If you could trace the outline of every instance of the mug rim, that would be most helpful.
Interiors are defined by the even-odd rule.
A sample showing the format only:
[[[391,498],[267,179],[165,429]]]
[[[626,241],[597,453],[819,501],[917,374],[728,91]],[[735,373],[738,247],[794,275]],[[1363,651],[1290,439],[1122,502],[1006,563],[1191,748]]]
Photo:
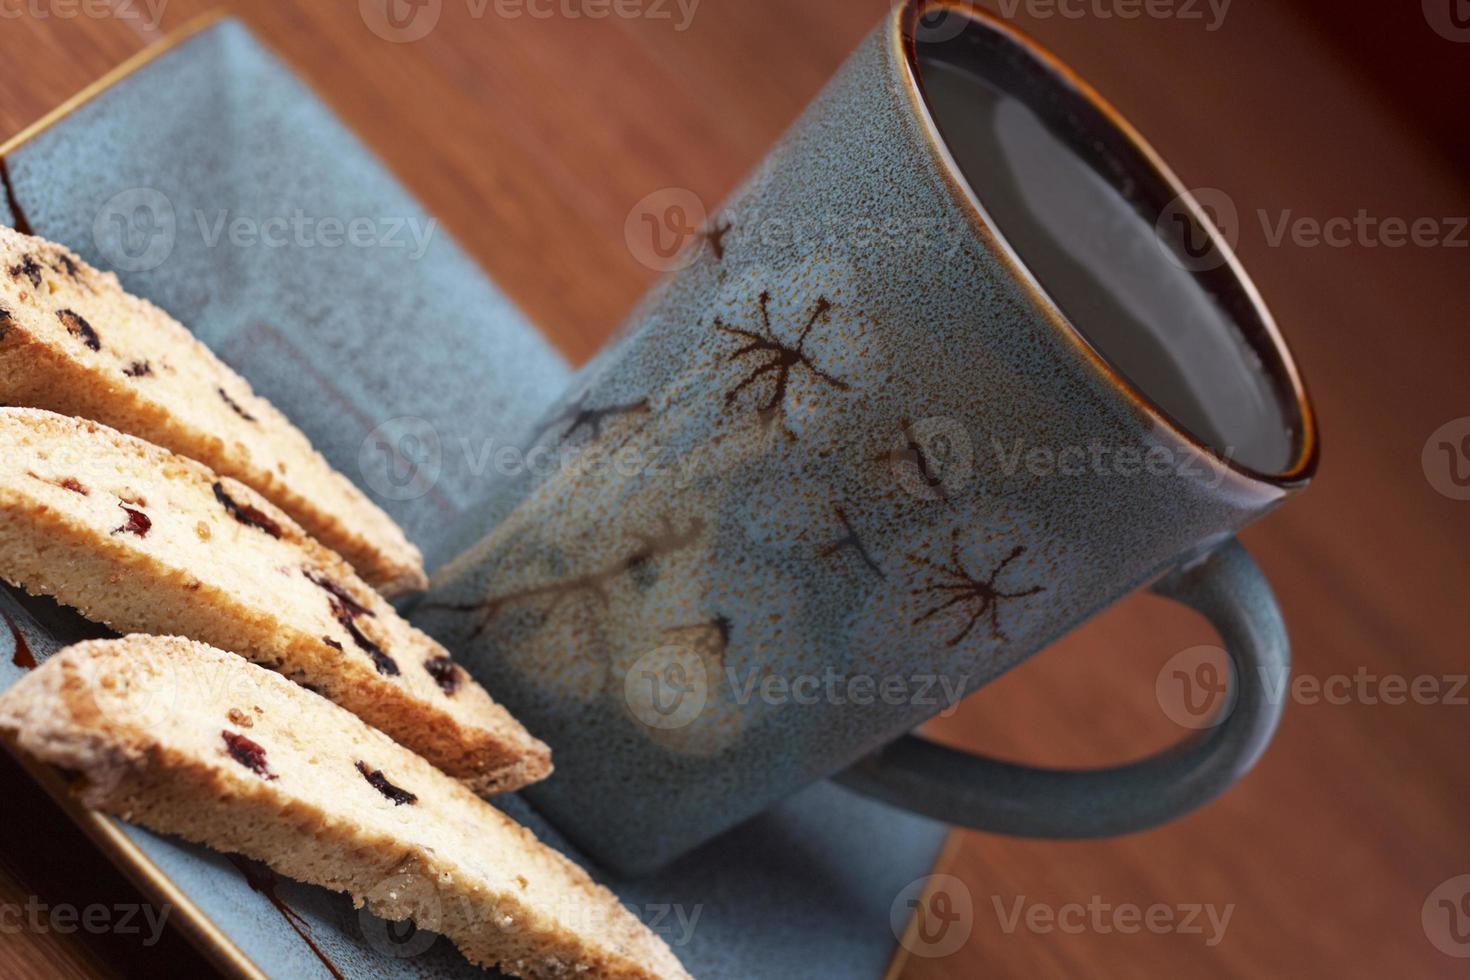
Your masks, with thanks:
[[[1225,471],[1252,483],[1287,489],[1303,487],[1316,472],[1321,450],[1316,418],[1299,366],[1275,319],[1251,278],[1190,190],[1118,110],[1064,62],[1024,32],[968,0],[904,0],[890,19],[890,39],[903,70],[903,86],[938,167],[980,240],[1027,293],[1031,301],[1050,324],[1076,348],[1105,381],[1177,439],[1224,466]],[[917,62],[917,26],[920,18],[939,8],[952,10],[1006,39],[1033,60],[1060,86],[1086,102],[1129,146],[1152,176],[1183,204],[1224,260],[1223,267],[1249,308],[1251,324],[1233,315],[1248,346],[1271,365],[1263,370],[1286,384],[1278,394],[1284,412],[1294,410],[1299,427],[1290,463],[1278,473],[1254,468],[1213,447],[1172,418],[1156,401],[1109,362],[1054,301],[993,221],[950,151],[929,106]]]

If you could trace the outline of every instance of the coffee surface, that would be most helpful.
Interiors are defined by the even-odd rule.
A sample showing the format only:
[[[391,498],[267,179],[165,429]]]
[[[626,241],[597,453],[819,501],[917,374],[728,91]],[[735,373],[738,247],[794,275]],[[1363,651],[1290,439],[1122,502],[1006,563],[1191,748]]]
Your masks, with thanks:
[[[1087,133],[1062,131],[989,78],[999,71],[983,51],[954,43],[919,46],[918,66],[926,101],[950,152],[992,224],[1072,325],[1109,363],[1178,424],[1216,452],[1262,472],[1280,472],[1291,464],[1294,448],[1291,426],[1260,356],[1186,261],[1177,261],[1154,222],[1073,148],[1072,140],[1087,139]],[[1204,242],[1202,228],[1182,232]]]

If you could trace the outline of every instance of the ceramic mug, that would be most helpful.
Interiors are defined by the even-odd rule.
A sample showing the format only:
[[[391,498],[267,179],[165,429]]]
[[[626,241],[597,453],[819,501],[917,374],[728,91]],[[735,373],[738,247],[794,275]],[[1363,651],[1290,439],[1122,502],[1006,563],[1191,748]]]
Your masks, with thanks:
[[[834,775],[847,786],[945,821],[980,829],[1059,838],[1111,834],[1153,826],[1214,798],[1252,765],[1274,733],[1288,660],[1287,638],[1269,587],[1232,535],[1306,483],[1315,466],[1316,436],[1302,382],[1266,308],[1175,177],[1098,96],[1010,27],[959,4],[909,0],[871,35],[702,234],[685,268],[662,281],[528,441],[528,476],[508,517],[437,576],[416,620],[450,645],[497,698],[555,748],[556,774],[527,794],[563,832],[596,858],[626,873],[653,869],[812,781]],[[1228,310],[1288,451],[1277,467],[1249,467],[1174,421],[1085,340],[988,217],[935,125],[914,59],[926,31],[966,38],[1039,113],[1078,132],[1141,203],[1180,214],[1179,265]],[[1057,772],[978,758],[906,733],[1123,596],[1147,585],[1209,616],[1234,661],[1229,712],[1169,753],[1113,769]],[[1202,242],[1220,261],[1195,264]]]

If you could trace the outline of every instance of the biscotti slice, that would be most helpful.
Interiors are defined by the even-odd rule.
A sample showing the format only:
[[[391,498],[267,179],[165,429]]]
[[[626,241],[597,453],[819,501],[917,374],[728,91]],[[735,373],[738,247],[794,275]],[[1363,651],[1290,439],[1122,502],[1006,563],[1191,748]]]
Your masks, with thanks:
[[[0,404],[40,408],[90,418],[195,459],[256,489],[296,519],[310,534],[347,559],[364,579],[391,597],[426,587],[421,555],[392,519],[345,477],[333,469],[294,425],[165,311],[123,291],[115,274],[96,271],[63,247],[0,227]]]
[[[408,624],[339,557],[306,535],[298,525],[254,491],[196,462],[97,423],[32,409],[0,408],[0,576],[34,594],[46,594],[119,631],[185,635],[237,653],[322,693],[482,793],[515,789],[550,773],[550,753],[458,666],[438,643]]]
[[[178,637],[129,636],[121,639],[88,641],[63,649],[0,697],[0,729],[27,755],[77,774],[84,803],[147,827],[259,860],[285,876],[347,893],[382,918],[413,921],[451,939],[472,962],[526,978],[684,978],[688,976],[667,946],[576,864],[538,842],[534,835],[411,752],[327,701],[233,655]]]

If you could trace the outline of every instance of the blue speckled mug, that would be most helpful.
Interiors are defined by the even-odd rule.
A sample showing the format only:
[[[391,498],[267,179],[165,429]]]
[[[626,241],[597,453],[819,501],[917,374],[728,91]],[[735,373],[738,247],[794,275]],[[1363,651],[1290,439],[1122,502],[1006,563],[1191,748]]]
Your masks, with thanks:
[[[1289,652],[1272,593],[1232,535],[1309,480],[1318,442],[1300,378],[1260,298],[1176,179],[1100,98],[1014,30],[958,3],[909,0],[877,29],[703,233],[687,267],[661,283],[529,441],[531,469],[506,519],[439,574],[415,619],[453,647],[494,694],[555,748],[556,775],[529,791],[534,803],[590,854],[625,872],[653,869],[813,780],[836,775],[845,785],[960,826],[1057,838],[1110,834],[1150,827],[1214,798],[1253,764],[1273,734]],[[1123,596],[1147,584],[1210,617],[1234,660],[1231,707],[1187,743],[1158,757],[1098,772],[1041,770],[974,757],[906,733]],[[959,51],[1026,108],[1020,123],[1068,136],[1091,168],[1142,220],[1156,254],[1112,246],[1085,209],[1063,210],[1062,251],[1142,264],[1147,295],[1181,311],[1204,296],[1224,316],[1171,320],[1174,380],[1200,396],[1194,408],[1135,380],[1163,355],[1097,341],[1108,332],[1095,311],[1070,320],[1039,267],[974,188],[990,162],[942,137],[922,60],[935,44]],[[1260,431],[1275,446],[1239,454],[1221,438]],[[1042,210],[1086,183],[1066,179],[1040,200]],[[1040,173],[1021,165],[1017,192]],[[1220,358],[1248,365],[1241,382]],[[1119,305],[1138,283],[1122,275]]]

